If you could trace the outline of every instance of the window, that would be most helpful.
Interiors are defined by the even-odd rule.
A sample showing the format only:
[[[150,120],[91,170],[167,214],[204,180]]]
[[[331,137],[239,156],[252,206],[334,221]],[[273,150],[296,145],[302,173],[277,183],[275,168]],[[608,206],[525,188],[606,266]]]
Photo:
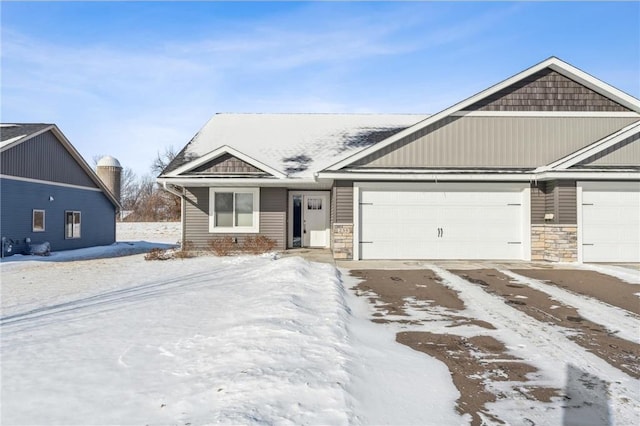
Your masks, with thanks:
[[[78,211],[65,211],[65,239],[76,239],[81,237],[81,213]]]
[[[44,232],[45,230],[45,210],[40,210],[34,209],[32,213],[32,231],[35,232]]]
[[[209,231],[216,233],[230,232],[239,233],[255,233],[259,232],[259,188],[210,188],[210,202]]]

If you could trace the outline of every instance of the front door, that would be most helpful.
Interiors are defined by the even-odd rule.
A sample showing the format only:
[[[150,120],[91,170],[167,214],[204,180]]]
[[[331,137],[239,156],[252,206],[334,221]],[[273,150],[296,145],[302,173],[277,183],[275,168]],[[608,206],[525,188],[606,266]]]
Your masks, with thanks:
[[[295,192],[291,191],[289,195],[289,247],[330,247],[329,226],[329,192],[325,191],[315,191]]]

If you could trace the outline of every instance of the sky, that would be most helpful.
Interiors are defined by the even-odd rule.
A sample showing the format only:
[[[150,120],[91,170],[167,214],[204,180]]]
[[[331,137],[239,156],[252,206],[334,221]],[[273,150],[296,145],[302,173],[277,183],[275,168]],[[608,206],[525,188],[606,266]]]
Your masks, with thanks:
[[[306,113],[436,113],[553,55],[639,99],[640,95],[640,2],[132,2],[0,2],[1,33],[1,122],[6,123],[55,123],[90,164],[100,155],[113,155],[139,175],[149,174],[154,157],[170,146],[179,151],[214,114],[222,112]]]

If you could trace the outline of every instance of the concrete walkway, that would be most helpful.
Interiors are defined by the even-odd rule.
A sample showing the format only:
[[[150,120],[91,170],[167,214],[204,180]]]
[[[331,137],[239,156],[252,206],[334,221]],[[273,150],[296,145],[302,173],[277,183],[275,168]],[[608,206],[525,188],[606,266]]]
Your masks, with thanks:
[[[296,249],[289,249],[285,251],[280,252],[281,256],[284,257],[299,256],[309,261],[316,262],[327,263],[336,266],[335,260],[333,259],[333,255],[331,249],[315,248],[300,248]]]

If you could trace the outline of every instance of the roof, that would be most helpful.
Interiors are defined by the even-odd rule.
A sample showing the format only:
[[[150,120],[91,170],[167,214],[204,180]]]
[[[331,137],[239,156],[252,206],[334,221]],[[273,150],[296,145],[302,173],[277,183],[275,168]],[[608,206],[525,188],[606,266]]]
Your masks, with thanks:
[[[475,103],[492,95],[507,87],[532,75],[544,69],[549,68],[611,99],[635,113],[640,113],[640,101],[635,98],[575,67],[555,57],[551,57],[464,100],[406,129],[397,133],[380,143],[361,150],[342,160],[338,160],[327,169],[333,171],[343,168],[359,160],[400,140],[406,136],[417,132],[431,125],[448,116],[456,114]]]
[[[0,152],[4,152],[34,137],[47,131],[51,131],[54,135],[90,178],[102,191],[109,200],[117,209],[122,209],[120,204],[96,173],[89,165],[62,132],[55,124],[32,123],[18,124],[11,124],[1,123],[0,126],[1,139],[0,144]]]
[[[166,168],[161,176],[175,176],[203,164],[198,159],[208,158],[208,154],[220,155],[226,152],[236,155],[241,153],[244,160],[272,174],[301,178],[308,177],[332,164],[356,152],[379,142],[428,117],[420,114],[238,114],[225,113],[214,115]]]
[[[30,135],[38,133],[51,126],[53,124],[37,123],[21,123],[19,124],[0,124],[0,147],[2,147]]]

